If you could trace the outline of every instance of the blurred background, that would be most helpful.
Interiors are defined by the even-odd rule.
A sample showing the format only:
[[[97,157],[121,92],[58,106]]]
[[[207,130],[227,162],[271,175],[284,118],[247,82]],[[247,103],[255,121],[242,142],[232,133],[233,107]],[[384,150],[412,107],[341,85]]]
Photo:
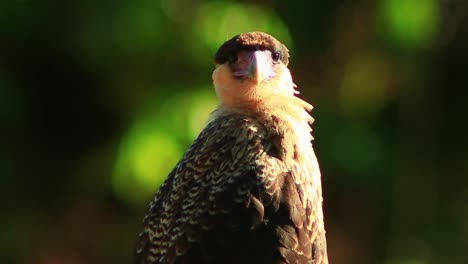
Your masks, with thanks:
[[[334,264],[361,264],[374,263],[397,264],[468,263],[468,132],[466,102],[468,95],[468,31],[467,2],[462,0],[296,1],[114,0],[76,0],[64,1],[2,0],[0,7],[0,263],[76,264],[81,263],[130,263],[134,242],[149,202],[158,187],[202,128],[209,114],[217,104],[211,81],[214,53],[223,42],[238,33],[255,30],[267,31],[291,49],[290,69],[303,97],[314,105],[314,143],[323,174],[324,202],[330,261]]]

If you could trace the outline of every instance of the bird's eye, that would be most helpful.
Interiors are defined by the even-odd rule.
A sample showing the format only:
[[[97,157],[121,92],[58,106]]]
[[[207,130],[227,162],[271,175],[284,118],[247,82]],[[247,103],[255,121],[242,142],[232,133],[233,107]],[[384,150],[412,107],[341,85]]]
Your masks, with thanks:
[[[272,55],[272,59],[274,62],[278,62],[279,61],[281,57],[281,53],[277,51],[275,52],[273,52]]]
[[[228,59],[229,64],[230,63],[232,63],[236,62],[237,58],[234,54],[231,54]]]

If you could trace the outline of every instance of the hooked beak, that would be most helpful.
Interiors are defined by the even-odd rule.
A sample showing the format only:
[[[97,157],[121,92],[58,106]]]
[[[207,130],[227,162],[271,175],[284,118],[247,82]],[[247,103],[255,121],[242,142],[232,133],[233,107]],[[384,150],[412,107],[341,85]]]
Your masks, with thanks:
[[[233,72],[234,77],[241,79],[247,79],[252,80],[256,84],[260,84],[265,80],[270,78],[275,75],[272,66],[272,62],[271,55],[269,51],[256,50],[257,51],[241,51],[238,55],[238,61],[234,67]]]

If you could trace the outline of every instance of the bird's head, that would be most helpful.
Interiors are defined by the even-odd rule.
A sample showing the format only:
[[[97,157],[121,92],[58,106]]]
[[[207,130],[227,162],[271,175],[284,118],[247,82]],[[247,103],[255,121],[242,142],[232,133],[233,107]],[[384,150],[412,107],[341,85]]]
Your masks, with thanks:
[[[212,75],[215,88],[218,96],[222,105],[229,107],[243,107],[254,104],[255,105],[267,101],[271,98],[277,96],[294,96],[295,92],[290,72],[287,67],[288,64],[289,52],[285,45],[284,45],[273,37],[263,32],[250,32],[238,35],[227,41],[219,48],[215,56],[215,60],[216,68]]]

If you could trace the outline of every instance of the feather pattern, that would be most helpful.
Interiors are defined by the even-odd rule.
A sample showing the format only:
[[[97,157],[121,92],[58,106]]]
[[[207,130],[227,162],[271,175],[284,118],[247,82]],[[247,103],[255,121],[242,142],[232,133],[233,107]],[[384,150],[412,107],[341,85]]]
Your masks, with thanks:
[[[217,65],[213,75],[213,82],[221,104],[212,114],[209,122],[162,185],[151,203],[136,244],[135,263],[181,264],[236,263],[296,263],[328,264],[322,205],[322,195],[320,169],[312,145],[311,124],[313,120],[309,113],[313,106],[295,96],[297,92],[287,65],[289,56],[286,47],[265,33],[253,32],[237,36],[223,44],[214,59]],[[232,74],[234,70],[251,62],[251,57],[245,55],[260,51],[261,56],[275,54],[278,50],[282,55],[281,60],[273,63],[267,56],[262,67],[270,67],[273,76],[265,80],[238,79]],[[241,57],[239,65],[229,59],[237,54]]]
[[[281,128],[280,119],[274,115],[259,119],[246,114],[230,113],[220,114],[216,112],[214,120],[210,121],[163,184],[150,205],[149,214],[144,218],[143,231],[139,236],[136,252],[136,263],[327,263],[314,260],[322,252],[326,252],[324,236],[323,219],[321,212],[321,193],[319,169],[310,142],[308,153],[299,155],[306,160],[308,165],[285,152],[284,137],[291,137],[286,130]],[[249,246],[250,241],[264,241],[263,245],[258,242]],[[244,245],[249,245],[244,249],[240,249]]]

